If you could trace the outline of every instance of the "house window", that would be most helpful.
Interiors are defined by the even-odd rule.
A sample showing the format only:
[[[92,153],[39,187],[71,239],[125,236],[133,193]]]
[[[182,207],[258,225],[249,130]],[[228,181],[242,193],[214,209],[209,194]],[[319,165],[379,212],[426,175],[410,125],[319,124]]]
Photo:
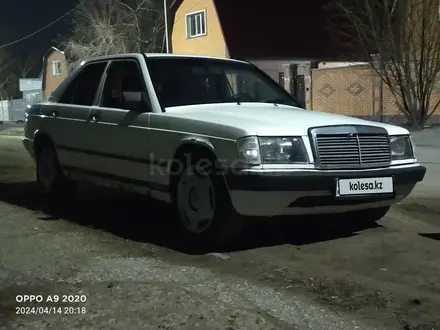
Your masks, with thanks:
[[[55,60],[57,61],[53,61],[52,64],[53,75],[61,75],[62,73],[62,61],[60,60]]]
[[[206,10],[201,10],[203,11],[193,12],[186,15],[186,37],[188,38],[192,38],[206,35]]]

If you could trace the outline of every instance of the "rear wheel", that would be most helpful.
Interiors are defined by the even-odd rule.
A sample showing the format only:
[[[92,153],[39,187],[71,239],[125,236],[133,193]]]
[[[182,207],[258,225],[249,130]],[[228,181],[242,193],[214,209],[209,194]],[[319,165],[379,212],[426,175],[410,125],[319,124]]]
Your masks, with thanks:
[[[69,196],[73,194],[76,187],[75,183],[67,179],[61,169],[55,149],[51,143],[45,143],[37,154],[37,170],[36,168],[37,181],[41,190],[44,194],[57,199],[61,199]]]
[[[240,233],[244,225],[244,217],[237,214],[231,202],[229,194],[222,174],[215,165],[215,160],[211,155],[202,153],[190,153],[191,160],[186,162],[183,158],[176,160],[181,164],[186,164],[176,178],[173,191],[173,202],[179,221],[179,226],[183,233],[186,242],[194,248],[205,249],[209,249],[232,242]],[[208,166],[202,166],[198,165],[202,162],[211,164]]]

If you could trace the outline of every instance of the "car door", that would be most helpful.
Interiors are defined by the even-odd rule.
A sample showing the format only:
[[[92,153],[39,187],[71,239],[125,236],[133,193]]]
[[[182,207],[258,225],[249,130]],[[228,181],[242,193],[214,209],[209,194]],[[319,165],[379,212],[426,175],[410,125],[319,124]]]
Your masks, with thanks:
[[[88,128],[88,119],[90,110],[95,101],[101,80],[108,61],[87,63],[68,84],[62,93],[57,102],[44,104],[41,109],[41,113],[46,116],[46,122],[49,124],[44,125],[44,130],[52,139],[55,145],[60,163],[66,168],[79,169],[87,169],[89,164],[87,156],[88,143],[89,139]]]
[[[98,176],[130,185],[146,187],[149,172],[148,129],[151,109],[151,105],[143,76],[137,59],[113,59],[107,69],[100,93],[98,105],[91,108],[90,119],[92,137],[89,142],[89,146],[94,152],[92,156],[93,160],[93,169]]]

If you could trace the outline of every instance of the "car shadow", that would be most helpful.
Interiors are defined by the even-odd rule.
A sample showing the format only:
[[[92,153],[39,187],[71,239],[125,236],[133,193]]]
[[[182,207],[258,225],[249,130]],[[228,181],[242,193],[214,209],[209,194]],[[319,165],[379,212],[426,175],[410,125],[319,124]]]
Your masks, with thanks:
[[[430,239],[440,241],[440,233],[420,233],[419,236]]]
[[[85,226],[103,230],[109,232],[126,239],[153,244],[189,254],[196,254],[214,252],[230,252],[286,244],[298,246],[302,245],[354,236],[359,231],[379,226],[375,224],[367,224],[327,217],[313,216],[293,217],[249,218],[243,232],[234,244],[224,247],[219,251],[191,251],[180,238],[173,224],[176,219],[168,205],[148,199],[142,196],[122,193],[90,187],[81,188],[77,196],[61,204],[52,202],[40,193],[35,182],[5,183],[0,183],[0,200],[35,211],[40,211],[43,215],[36,217],[42,221],[51,221],[63,219]]]

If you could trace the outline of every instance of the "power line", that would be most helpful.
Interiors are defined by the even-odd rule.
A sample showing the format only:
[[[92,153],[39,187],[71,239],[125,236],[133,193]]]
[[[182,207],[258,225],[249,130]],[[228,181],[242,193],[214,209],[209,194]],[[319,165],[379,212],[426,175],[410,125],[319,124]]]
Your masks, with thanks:
[[[23,37],[8,43],[1,45],[0,44],[0,49],[10,46],[30,38],[46,29],[53,25],[62,19],[67,16],[82,5],[83,3],[81,2],[76,6],[72,9],[67,12],[66,13],[50,23],[43,27]],[[191,10],[198,5],[201,1],[202,0],[200,0],[192,6],[189,10]],[[182,18],[178,18],[174,23],[175,23],[181,19]]]
[[[43,27],[23,37],[8,43],[1,45],[0,44],[0,49],[10,46],[17,43],[25,40],[39,33],[53,25],[62,19],[67,16],[75,10],[80,6],[82,5],[82,2],[76,6],[60,17]]]

